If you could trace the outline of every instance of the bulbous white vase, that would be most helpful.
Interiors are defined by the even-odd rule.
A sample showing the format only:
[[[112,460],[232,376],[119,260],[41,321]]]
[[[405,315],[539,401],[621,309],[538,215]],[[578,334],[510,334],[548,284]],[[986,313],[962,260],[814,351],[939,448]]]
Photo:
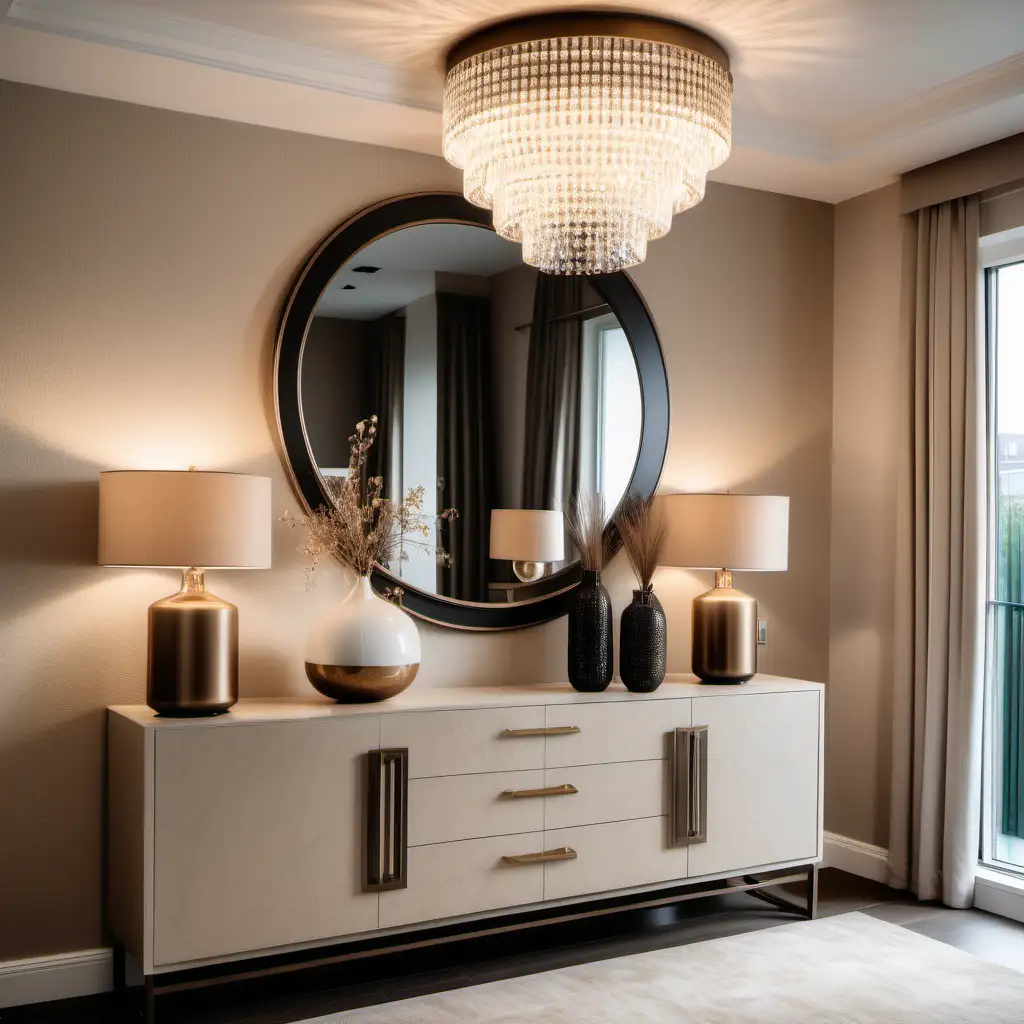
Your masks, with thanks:
[[[414,681],[421,659],[421,648],[418,630],[413,619],[396,605],[376,594],[368,577],[362,576],[348,597],[319,620],[309,635],[306,652],[306,674],[313,686],[321,693],[339,702],[368,702],[385,700],[403,691]]]

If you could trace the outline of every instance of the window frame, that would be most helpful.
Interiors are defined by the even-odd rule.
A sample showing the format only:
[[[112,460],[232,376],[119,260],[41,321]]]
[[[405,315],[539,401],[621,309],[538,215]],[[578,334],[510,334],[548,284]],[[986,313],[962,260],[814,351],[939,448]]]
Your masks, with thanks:
[[[1002,815],[1002,772],[1003,696],[995,665],[995,611],[998,599],[998,546],[1000,542],[998,523],[999,490],[998,471],[998,270],[1008,266],[1024,263],[1024,226],[982,237],[980,241],[979,260],[984,307],[980,321],[983,326],[986,360],[986,517],[987,527],[984,676],[981,831],[979,851],[980,864],[986,868],[1024,879],[1024,839],[1014,840],[1021,845],[1021,865],[1000,859],[996,856]]]

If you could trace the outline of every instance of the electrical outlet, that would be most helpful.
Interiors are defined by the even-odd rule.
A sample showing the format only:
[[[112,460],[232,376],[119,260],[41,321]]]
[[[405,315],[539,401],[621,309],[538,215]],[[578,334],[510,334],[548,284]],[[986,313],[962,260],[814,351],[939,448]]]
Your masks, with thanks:
[[[768,619],[757,619],[757,645],[767,645],[768,641]]]

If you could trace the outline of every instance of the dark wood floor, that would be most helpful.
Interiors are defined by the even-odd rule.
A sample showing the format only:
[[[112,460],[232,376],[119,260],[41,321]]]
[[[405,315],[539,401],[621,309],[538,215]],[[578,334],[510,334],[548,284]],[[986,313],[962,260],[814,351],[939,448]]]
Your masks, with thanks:
[[[709,898],[654,911],[636,911],[487,940],[476,940],[445,949],[391,955],[374,960],[254,982],[228,984],[196,993],[162,996],[158,1005],[158,1024],[285,1024],[328,1013],[577,964],[782,925],[798,919],[746,894]],[[820,875],[819,918],[859,910],[992,961],[1024,971],[1024,925],[979,911],[954,911],[937,904],[919,903],[876,883],[827,868]],[[1,1024],[133,1024],[144,1019],[140,1001],[134,992],[120,1002],[114,995],[51,1003],[0,1011]]]

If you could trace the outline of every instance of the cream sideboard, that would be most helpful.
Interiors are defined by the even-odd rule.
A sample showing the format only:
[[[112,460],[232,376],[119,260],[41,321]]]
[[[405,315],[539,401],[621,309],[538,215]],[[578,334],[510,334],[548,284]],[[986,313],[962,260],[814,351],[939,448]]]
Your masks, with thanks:
[[[579,694],[564,686],[437,689],[415,688],[384,704],[342,706],[320,701],[250,700],[215,718],[165,720],[141,705],[109,709],[109,925],[147,976],[216,963],[556,904],[815,863],[822,857],[823,686],[814,683],[760,675],[744,686],[708,686],[675,676],[652,695],[633,695],[617,687],[600,694]],[[372,765],[393,755],[388,792],[401,799],[381,810]],[[367,863],[383,841],[388,879],[378,886]]]

